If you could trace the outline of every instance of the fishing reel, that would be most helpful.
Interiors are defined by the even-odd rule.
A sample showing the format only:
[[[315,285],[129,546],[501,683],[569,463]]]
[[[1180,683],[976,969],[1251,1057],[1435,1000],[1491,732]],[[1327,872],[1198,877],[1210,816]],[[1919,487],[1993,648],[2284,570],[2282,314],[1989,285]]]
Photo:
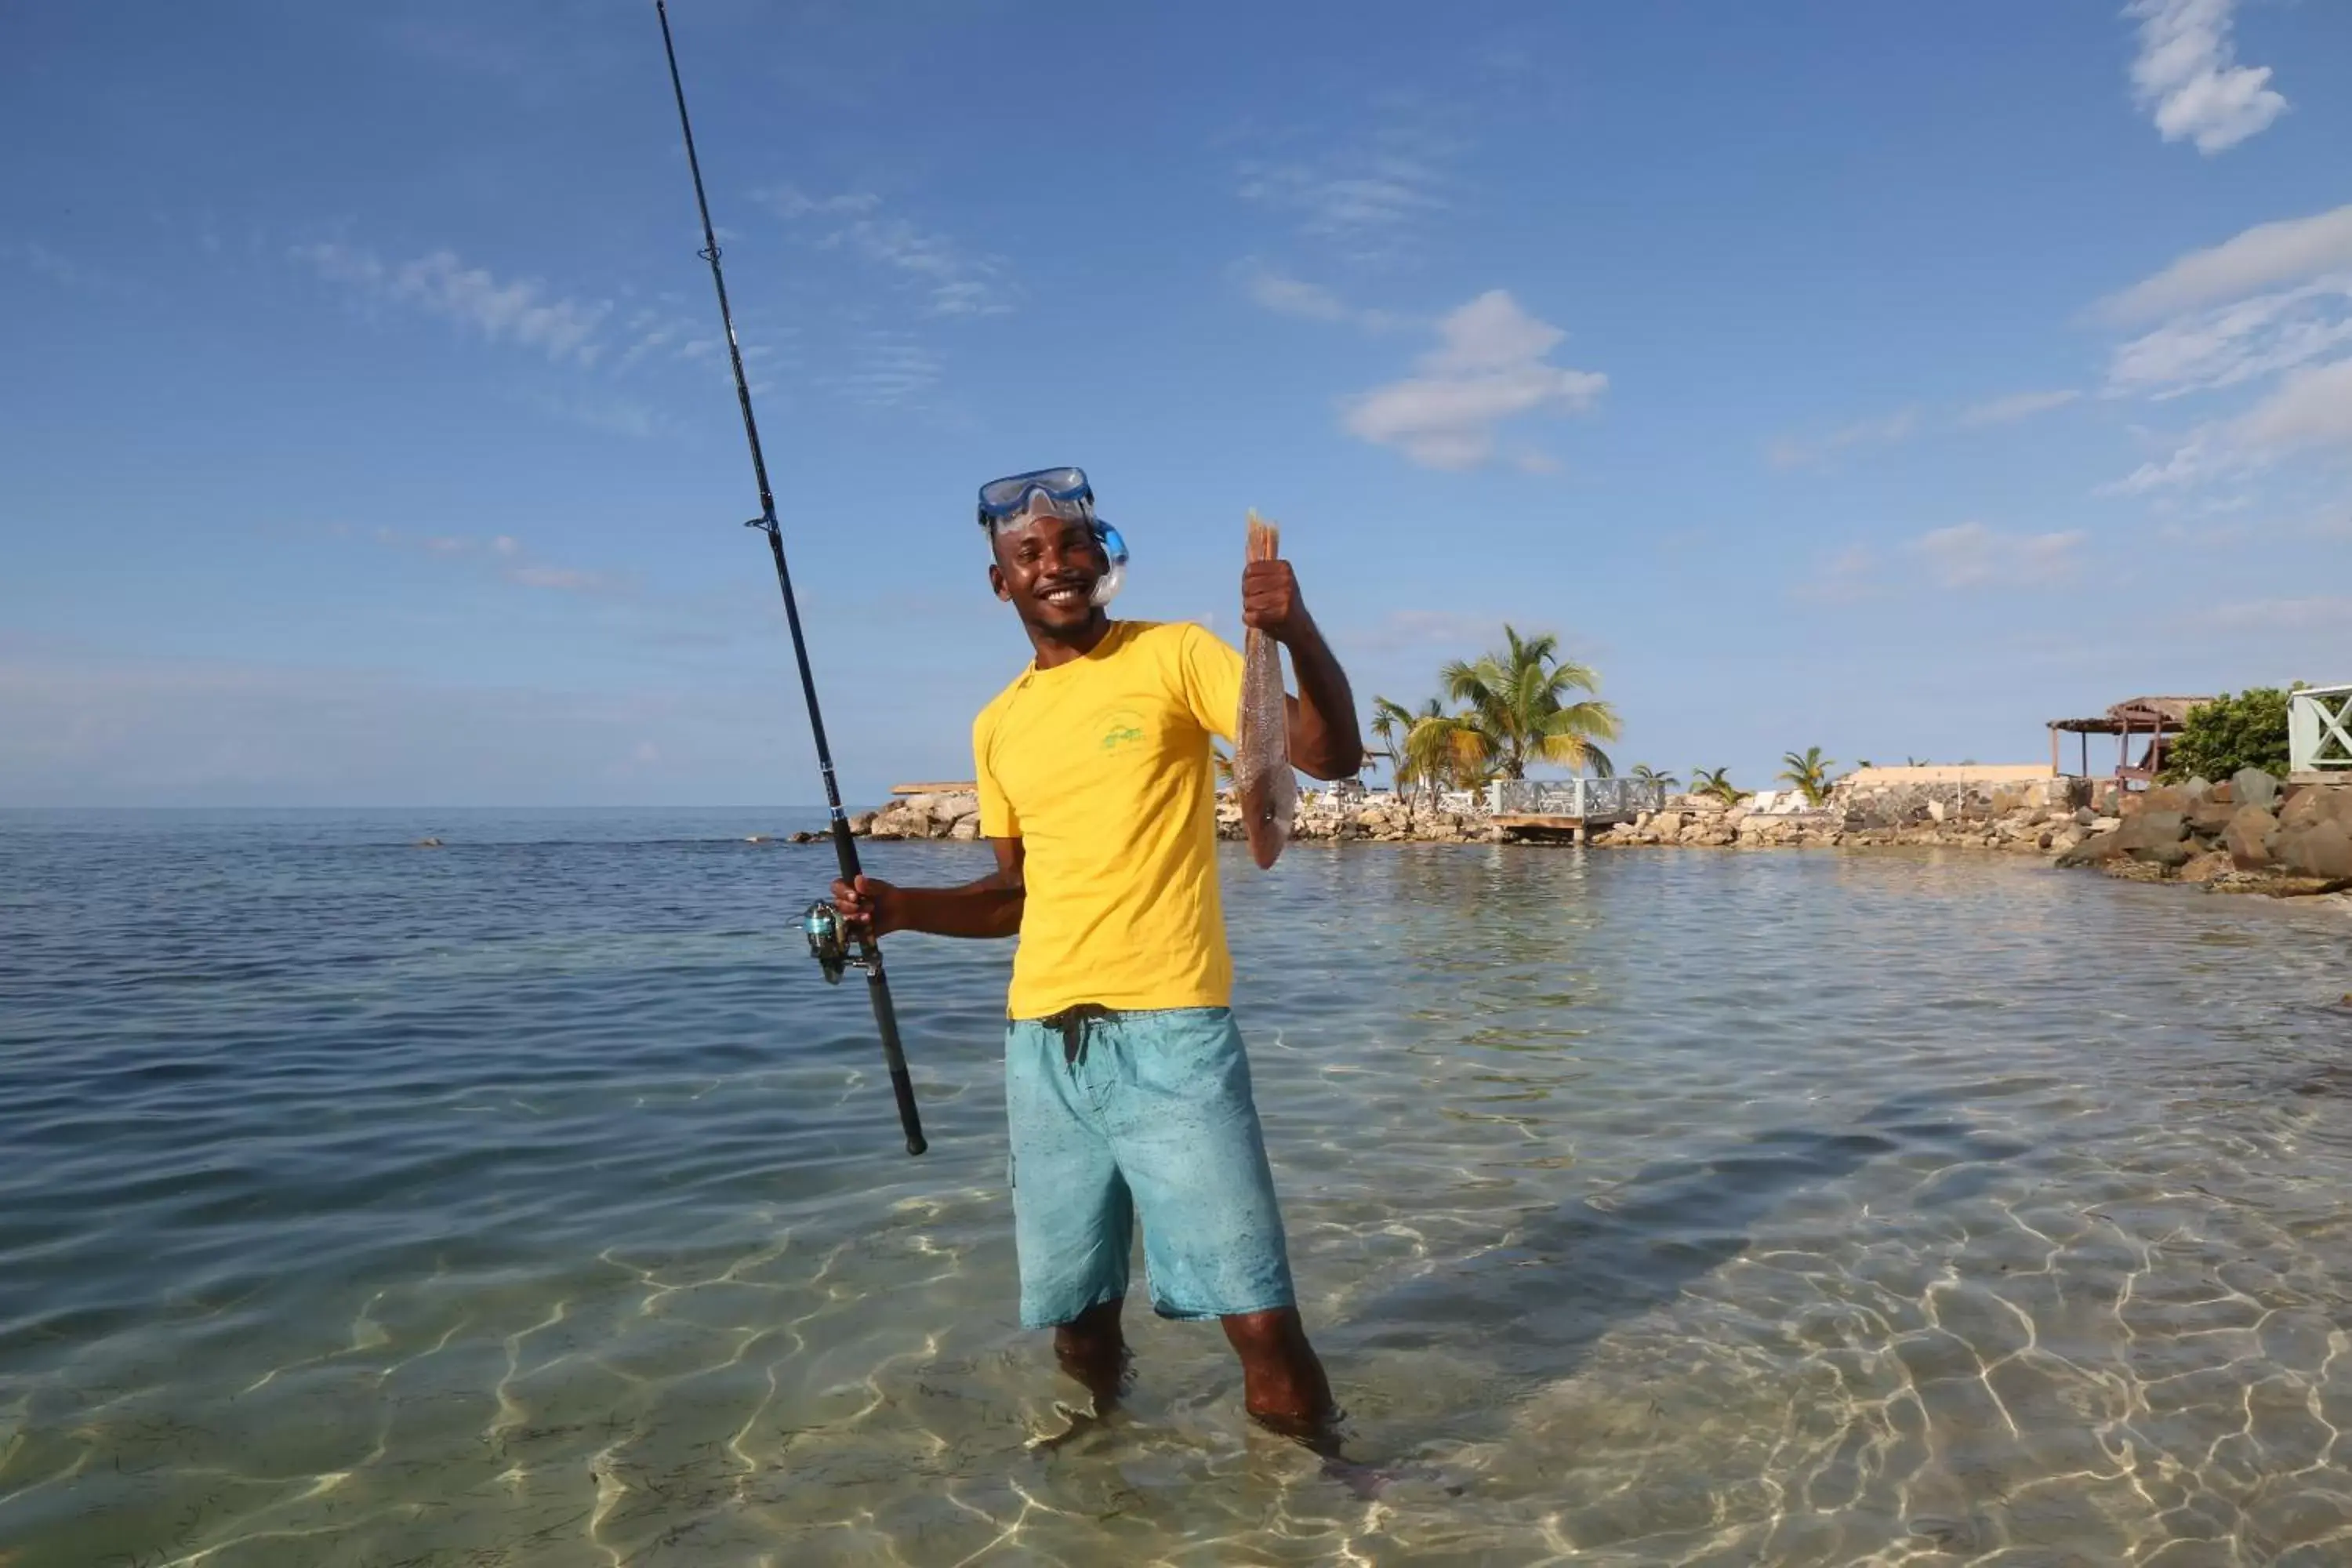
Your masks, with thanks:
[[[847,968],[868,969],[869,963],[837,909],[831,902],[821,900],[808,906],[802,918],[802,926],[812,957],[817,962],[827,984],[837,984]]]

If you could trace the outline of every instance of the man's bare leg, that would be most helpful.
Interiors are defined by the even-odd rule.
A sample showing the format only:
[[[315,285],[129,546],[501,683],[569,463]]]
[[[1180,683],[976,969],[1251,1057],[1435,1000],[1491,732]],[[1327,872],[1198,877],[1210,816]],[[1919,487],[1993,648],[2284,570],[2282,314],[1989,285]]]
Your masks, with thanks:
[[[1094,1394],[1097,1415],[1106,1414],[1124,1391],[1130,1359],[1119,1320],[1124,1301],[1114,1300],[1087,1309],[1074,1320],[1055,1329],[1055,1350],[1063,1370]]]
[[[1336,1415],[1328,1378],[1305,1333],[1301,1318],[1295,1306],[1223,1317],[1220,1322],[1243,1364],[1246,1409],[1255,1419],[1285,1435],[1309,1440],[1325,1436]]]

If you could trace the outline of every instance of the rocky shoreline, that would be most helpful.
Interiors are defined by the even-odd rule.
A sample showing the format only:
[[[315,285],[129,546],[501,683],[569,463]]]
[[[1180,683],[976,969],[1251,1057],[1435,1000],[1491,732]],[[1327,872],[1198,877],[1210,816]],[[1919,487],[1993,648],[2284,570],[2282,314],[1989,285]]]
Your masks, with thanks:
[[[1771,794],[1733,803],[1705,795],[1671,796],[1663,807],[1591,836],[1597,847],[1789,848],[1937,847],[1990,849],[2137,880],[2180,882],[2216,891],[2294,896],[2352,889],[2352,784],[2289,785],[2249,769],[2219,784],[2200,779],[2130,794],[2105,781],[2054,778],[1990,787],[1951,783],[1868,787],[1840,784],[1818,805]],[[1497,826],[1478,811],[1446,811],[1382,795],[1349,800],[1326,792],[1303,800],[1293,837],[1299,843],[1559,843],[1561,835]],[[967,791],[913,795],[850,818],[853,834],[878,840],[927,839],[974,840],[980,837],[977,796]],[[1242,838],[1239,805],[1226,796],[1218,805],[1219,837]]]

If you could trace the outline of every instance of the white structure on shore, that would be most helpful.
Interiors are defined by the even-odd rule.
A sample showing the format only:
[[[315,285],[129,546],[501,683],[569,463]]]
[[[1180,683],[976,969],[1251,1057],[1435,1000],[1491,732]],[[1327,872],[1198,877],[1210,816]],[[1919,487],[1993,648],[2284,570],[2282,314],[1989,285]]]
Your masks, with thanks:
[[[2301,782],[2326,782],[2352,779],[2352,684],[2297,689],[2289,695],[2290,776]]]

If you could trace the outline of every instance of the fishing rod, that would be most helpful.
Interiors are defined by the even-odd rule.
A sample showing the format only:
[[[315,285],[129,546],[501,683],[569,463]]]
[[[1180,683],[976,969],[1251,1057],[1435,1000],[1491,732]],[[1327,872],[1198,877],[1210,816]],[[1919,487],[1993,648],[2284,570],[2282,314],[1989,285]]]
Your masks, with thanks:
[[[781,535],[780,526],[721,268],[721,253],[709,214],[664,0],[656,2],[705,241],[698,254],[709,266],[726,334],[734,381],[761,506],[761,515],[744,524],[766,534],[785,611],[830,815],[830,830],[843,880],[854,886],[862,868],[842,803]],[[927,1149],[877,941],[865,923],[851,927],[830,902],[812,903],[803,917],[803,934],[828,983],[837,983],[846,968],[863,969],[909,1155],[921,1155]]]

